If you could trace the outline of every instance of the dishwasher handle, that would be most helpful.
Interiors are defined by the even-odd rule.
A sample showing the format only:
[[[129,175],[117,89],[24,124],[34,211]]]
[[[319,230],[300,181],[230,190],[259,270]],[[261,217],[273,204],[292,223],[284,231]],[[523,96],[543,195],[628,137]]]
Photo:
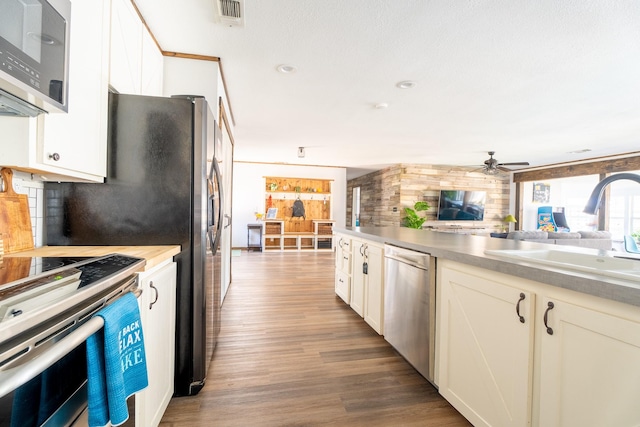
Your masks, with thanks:
[[[430,254],[411,250],[389,245],[385,245],[385,259],[397,261],[423,270],[428,270],[431,256]]]

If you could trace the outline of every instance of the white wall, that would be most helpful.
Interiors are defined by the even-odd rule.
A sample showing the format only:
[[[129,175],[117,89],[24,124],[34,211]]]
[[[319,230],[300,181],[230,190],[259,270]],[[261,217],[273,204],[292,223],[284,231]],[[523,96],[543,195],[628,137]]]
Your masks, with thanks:
[[[212,61],[172,57],[164,57],[164,71],[163,92],[165,96],[180,95],[200,95],[206,98],[210,108],[217,120],[219,115],[218,108],[218,94],[224,95],[224,91],[219,86],[220,80],[218,62]]]
[[[306,178],[315,179],[326,179],[333,180],[332,187],[332,201],[331,205],[332,219],[336,221],[336,227],[345,227],[347,197],[346,192],[346,168],[305,166],[234,162],[233,183],[233,191],[232,246],[236,248],[247,248],[247,223],[257,223],[254,212],[264,212],[265,196],[264,177],[269,176]]]

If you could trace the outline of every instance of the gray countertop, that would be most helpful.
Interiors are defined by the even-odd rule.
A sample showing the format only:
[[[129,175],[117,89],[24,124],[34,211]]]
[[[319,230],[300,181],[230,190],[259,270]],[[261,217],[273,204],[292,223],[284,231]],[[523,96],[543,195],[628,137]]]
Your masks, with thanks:
[[[454,261],[571,290],[640,307],[640,281],[625,280],[592,273],[573,271],[558,268],[543,266],[537,263],[508,259],[485,254],[485,250],[516,249],[549,249],[550,245],[546,244],[453,233],[446,233],[427,230],[419,230],[402,227],[357,227],[353,228],[335,228],[334,232],[346,234],[384,244],[388,244],[428,253],[435,257]],[[612,252],[577,247],[553,245],[554,250],[605,256],[613,256]]]

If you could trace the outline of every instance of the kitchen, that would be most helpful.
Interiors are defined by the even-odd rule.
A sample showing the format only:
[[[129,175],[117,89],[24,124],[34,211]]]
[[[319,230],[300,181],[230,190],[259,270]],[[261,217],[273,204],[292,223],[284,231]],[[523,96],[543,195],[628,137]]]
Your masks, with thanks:
[[[94,103],[95,105],[69,113],[66,117],[74,121],[70,123],[51,114],[45,117],[15,120],[5,120],[7,128],[20,135],[28,143],[20,145],[10,144],[6,151],[3,145],[3,156],[11,156],[2,160],[1,164],[9,166],[19,165],[18,172],[26,170],[26,175],[20,175],[21,185],[38,187],[43,179],[57,180],[62,176],[70,176],[75,179],[99,181],[107,173],[99,167],[106,168],[106,142],[107,124],[105,119],[107,102],[107,83],[122,93],[148,93],[149,88],[155,87],[156,94],[167,94],[204,93],[207,99],[218,100],[222,95],[222,103],[210,101],[214,116],[219,118],[219,123],[226,119],[227,126],[219,126],[222,131],[228,130],[228,140],[232,136],[239,142],[232,147],[234,157],[245,161],[244,167],[250,168],[251,162],[257,160],[246,154],[246,150],[254,153],[261,162],[268,160],[270,156],[279,156],[272,161],[308,165],[312,164],[325,165],[332,164],[327,160],[322,160],[314,156],[319,150],[313,147],[316,143],[298,142],[307,139],[299,138],[295,144],[289,146],[291,155],[273,145],[265,154],[264,149],[258,149],[247,144],[244,149],[239,135],[234,128],[234,96],[227,99],[225,93],[225,79],[234,80],[242,73],[230,72],[225,68],[225,78],[215,57],[202,55],[194,59],[194,56],[174,54],[188,48],[169,50],[174,47],[165,35],[161,42],[164,52],[147,50],[153,38],[139,19],[136,12],[128,2],[101,2],[102,8],[95,6],[84,12],[96,19],[80,19],[79,26],[72,26],[72,30],[83,31],[82,43],[87,43],[86,54],[80,57],[71,55],[72,60],[80,61],[82,68],[70,66],[70,72],[77,70],[99,69],[98,73],[90,75],[96,79],[87,83],[91,88],[78,88],[78,85],[70,85],[70,109],[74,98],[83,104]],[[339,154],[333,148],[325,151],[333,152],[332,156],[340,160],[342,167],[373,164],[381,161],[372,162],[368,156],[376,150],[367,150],[358,152],[359,157]],[[41,144],[56,144],[55,138],[78,144],[70,153],[61,153],[59,160],[55,160],[55,150],[41,154],[41,159],[34,159],[42,148]],[[341,182],[334,186],[340,189],[344,203],[337,199],[333,207],[338,210],[335,216],[337,229],[347,224],[346,212],[347,200],[346,190]],[[237,208],[235,202],[239,197],[235,194],[233,205],[237,216],[252,215],[262,196],[254,196],[249,207]],[[481,164],[483,159],[477,152],[466,155],[457,160],[463,165]],[[137,2],[146,22],[152,27],[154,9],[143,2]],[[233,232],[246,236],[245,222],[235,222],[235,216],[231,228]],[[521,160],[520,154],[514,154],[506,148],[499,148],[498,153],[508,152],[511,160]],[[451,154],[446,162],[437,160],[435,148],[426,162],[450,163]],[[301,145],[307,146],[305,158],[296,157],[297,148]],[[37,130],[43,127],[54,130],[45,132],[43,141],[39,141]],[[101,22],[103,31],[100,35],[92,30],[96,22]],[[89,158],[74,158],[75,153],[92,153]],[[96,143],[96,150],[87,150],[87,142]],[[102,94],[94,99],[83,95],[87,93],[97,93]],[[161,29],[157,28],[153,30],[154,37],[160,37]],[[550,164],[563,159],[549,160],[538,165]],[[71,74],[70,81],[85,80]],[[88,46],[107,46],[102,50],[92,49]],[[163,70],[162,85],[157,74],[159,70]],[[154,60],[161,61],[163,66],[152,66]],[[619,154],[633,151],[630,149],[626,151],[618,151],[609,154]],[[228,287],[229,281],[228,276],[221,281]],[[415,155],[405,155],[405,159],[416,159]],[[76,164],[66,164],[62,167],[56,165],[69,161]],[[237,245],[235,237],[233,247],[241,247],[242,243]],[[74,118],[76,114],[82,114],[82,118]],[[463,155],[462,150],[458,149],[456,154]],[[87,37],[88,33],[94,36],[93,40]],[[316,127],[310,125],[308,130],[314,129],[314,134]],[[376,112],[382,112],[385,108],[378,108]],[[528,153],[525,160],[532,161]],[[599,153],[591,153],[596,157],[600,157]],[[234,173],[237,182],[242,181]],[[74,9],[80,13],[81,6]],[[233,218],[228,211],[229,221]],[[232,173],[227,173],[226,177],[230,178]],[[229,237],[229,251],[232,245]],[[37,171],[33,176],[29,171]],[[273,176],[274,172],[264,173]],[[230,209],[233,204],[226,204]],[[43,226],[45,219],[41,216]],[[32,175],[36,182],[32,183]],[[620,149],[612,146],[607,148]],[[211,77],[216,76],[215,82]]]

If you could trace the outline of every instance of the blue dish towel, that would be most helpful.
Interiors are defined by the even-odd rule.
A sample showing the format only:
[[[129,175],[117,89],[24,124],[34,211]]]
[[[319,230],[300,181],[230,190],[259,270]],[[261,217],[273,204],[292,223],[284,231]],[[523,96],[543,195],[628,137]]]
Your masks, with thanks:
[[[148,386],[148,381],[142,325],[136,297],[132,293],[128,293],[94,315],[104,318],[104,328],[87,338],[88,413],[90,427],[101,427],[110,423],[116,427],[128,420],[127,398]]]

